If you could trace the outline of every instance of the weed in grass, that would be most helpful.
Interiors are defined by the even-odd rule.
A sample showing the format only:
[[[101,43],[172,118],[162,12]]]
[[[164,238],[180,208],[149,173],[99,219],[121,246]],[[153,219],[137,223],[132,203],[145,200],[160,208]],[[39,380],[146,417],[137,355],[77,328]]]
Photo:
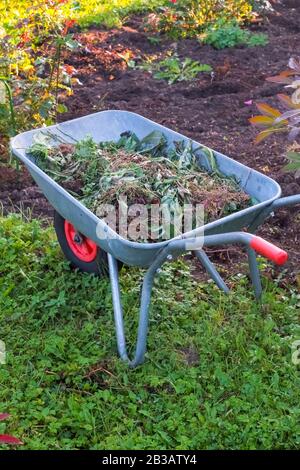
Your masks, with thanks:
[[[25,449],[286,449],[299,449],[299,367],[291,361],[291,344],[300,337],[299,318],[299,295],[291,289],[284,290],[265,279],[262,304],[255,303],[246,276],[232,278],[234,292],[227,298],[211,284],[204,284],[194,281],[182,259],[165,266],[155,285],[151,312],[147,360],[141,367],[131,371],[117,358],[110,288],[107,280],[71,271],[58,249],[52,229],[42,230],[37,220],[26,224],[17,215],[0,219],[0,323],[1,339],[6,342],[7,364],[0,366],[0,401],[4,410],[12,415],[10,420],[0,424],[0,433],[15,435],[25,443]],[[131,344],[135,338],[141,271],[124,268],[120,274],[125,320]]]

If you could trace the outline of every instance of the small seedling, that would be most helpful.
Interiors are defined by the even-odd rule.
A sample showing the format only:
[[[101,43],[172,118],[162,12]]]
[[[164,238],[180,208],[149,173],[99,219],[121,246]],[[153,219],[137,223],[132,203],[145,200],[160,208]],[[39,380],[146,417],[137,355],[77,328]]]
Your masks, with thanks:
[[[187,57],[182,63],[179,58],[175,56],[176,57],[170,57],[158,63],[158,71],[154,74],[154,78],[167,80],[169,84],[182,81],[190,81],[195,80],[199,73],[204,72],[212,72],[212,67],[207,64],[202,64]]]
[[[147,38],[150,43],[150,44],[155,45],[157,45],[161,43],[161,38],[157,36],[151,36],[147,37]]]

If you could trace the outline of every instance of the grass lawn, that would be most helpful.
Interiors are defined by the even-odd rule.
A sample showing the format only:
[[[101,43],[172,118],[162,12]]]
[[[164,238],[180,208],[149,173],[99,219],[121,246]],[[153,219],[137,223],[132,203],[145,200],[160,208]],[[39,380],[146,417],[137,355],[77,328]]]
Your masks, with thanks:
[[[199,284],[192,279],[185,264],[181,260],[164,268],[155,288],[151,316],[147,363],[131,371],[117,358],[109,281],[71,271],[61,254],[52,229],[42,229],[37,221],[25,222],[15,215],[0,219],[0,339],[6,342],[7,364],[0,366],[0,412],[10,412],[13,418],[0,424],[0,433],[10,433],[23,440],[27,449],[239,449],[300,448],[299,368],[291,361],[291,344],[300,337],[299,316],[299,293],[280,289],[275,283],[266,282],[262,305],[255,303],[247,278],[237,276],[234,291],[228,298],[210,284]],[[140,270],[123,269],[121,277],[126,323],[133,343],[138,305]]]

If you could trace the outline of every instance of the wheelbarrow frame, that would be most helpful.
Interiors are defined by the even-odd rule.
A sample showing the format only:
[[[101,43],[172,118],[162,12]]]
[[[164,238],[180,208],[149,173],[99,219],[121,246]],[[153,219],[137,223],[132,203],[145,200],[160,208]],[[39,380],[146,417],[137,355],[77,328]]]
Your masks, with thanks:
[[[171,146],[177,140],[190,141],[187,137],[134,113],[123,111],[104,111],[42,129],[37,129],[20,134],[11,140],[11,150],[13,155],[22,161],[55,210],[85,236],[93,241],[108,254],[109,271],[112,293],[118,350],[121,358],[134,367],[144,361],[148,328],[149,309],[153,282],[155,276],[166,261],[171,261],[177,256],[187,251],[193,251],[209,275],[224,292],[228,293],[228,288],[212,263],[202,249],[191,249],[191,244],[202,238],[203,247],[237,243],[246,247],[248,256],[250,273],[256,297],[260,298],[262,290],[256,256],[257,252],[279,264],[283,264],[288,259],[284,252],[252,234],[272,212],[280,208],[300,203],[300,195],[281,198],[281,188],[274,180],[216,151],[214,153],[219,170],[226,176],[235,175],[242,189],[257,201],[253,206],[227,216],[169,240],[152,244],[132,242],[121,237],[38,167],[32,158],[27,155],[26,151],[31,145],[36,134],[42,132],[62,138],[67,142],[73,142],[82,138],[89,134],[98,142],[111,140],[116,142],[122,132],[130,130],[134,132],[141,138],[155,130],[163,132]],[[130,361],[127,352],[119,283],[117,259],[128,265],[148,268],[143,281],[135,357]],[[209,164],[201,153],[198,157],[200,165],[209,171]],[[196,148],[200,146],[199,142],[192,141]],[[246,229],[248,233],[241,231]]]

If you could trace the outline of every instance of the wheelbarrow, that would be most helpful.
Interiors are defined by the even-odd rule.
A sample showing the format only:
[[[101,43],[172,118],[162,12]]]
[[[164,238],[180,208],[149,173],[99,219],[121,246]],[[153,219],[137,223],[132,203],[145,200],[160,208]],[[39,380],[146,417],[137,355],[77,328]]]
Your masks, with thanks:
[[[82,271],[99,274],[99,266],[105,264],[109,273],[112,293],[117,344],[120,357],[133,367],[143,363],[146,349],[150,300],[154,278],[164,263],[169,262],[183,253],[193,251],[208,274],[221,290],[228,294],[229,289],[204,250],[204,248],[221,245],[238,244],[245,248],[248,256],[250,274],[256,298],[259,299],[262,293],[261,280],[257,262],[257,253],[282,266],[287,260],[288,256],[286,252],[254,234],[256,230],[270,214],[281,207],[290,206],[300,203],[300,195],[281,198],[281,188],[274,180],[218,152],[214,152],[219,171],[226,176],[234,175],[242,190],[255,201],[254,205],[171,239],[155,243],[141,243],[130,241],[120,236],[107,225],[104,220],[99,218],[38,167],[33,158],[27,155],[26,150],[31,146],[35,134],[46,131],[57,138],[72,143],[74,139],[79,140],[90,134],[96,142],[107,141],[117,141],[122,133],[129,130],[134,132],[140,138],[156,130],[164,133],[170,145],[179,140],[189,142],[188,138],[180,134],[132,112],[111,110],[93,114],[42,129],[37,129],[19,134],[11,140],[11,152],[23,162],[42,191],[55,210],[54,224],[58,240],[65,255],[72,265]],[[132,360],[128,357],[119,284],[119,263],[147,268],[143,279],[140,303],[139,320],[135,352]],[[207,162],[199,157],[199,164],[209,170]],[[198,148],[200,143],[193,142]],[[201,247],[198,242],[201,237]]]

